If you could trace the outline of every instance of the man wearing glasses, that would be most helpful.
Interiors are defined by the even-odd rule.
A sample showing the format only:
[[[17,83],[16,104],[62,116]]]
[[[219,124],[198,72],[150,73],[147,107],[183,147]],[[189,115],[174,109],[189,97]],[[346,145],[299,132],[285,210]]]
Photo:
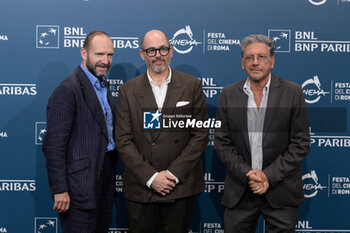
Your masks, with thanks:
[[[204,176],[201,157],[207,145],[208,139],[208,129],[189,127],[178,127],[180,121],[186,122],[186,118],[202,121],[207,120],[207,111],[201,83],[197,78],[170,68],[170,63],[173,53],[173,48],[169,44],[168,38],[163,32],[156,30],[151,30],[142,37],[140,55],[147,65],[147,72],[127,82],[120,87],[117,107],[118,111],[116,123],[116,146],[125,165],[123,180],[124,186],[123,191],[127,201],[127,207],[130,231],[132,233],[157,233],[160,225],[162,233],[187,233],[195,200],[195,195],[204,190]],[[163,120],[169,123],[169,119],[177,124],[164,125]]]
[[[222,202],[226,207],[224,217],[225,233],[255,233],[257,223],[260,215],[264,217],[267,233],[275,233],[279,232],[288,233],[294,232],[298,217],[298,207],[304,200],[300,164],[309,152],[310,141],[307,115],[304,97],[301,87],[295,83],[282,79],[271,74],[275,59],[273,43],[269,38],[263,35],[250,35],[241,41],[241,56],[242,68],[247,74],[247,78],[224,88],[221,94],[217,111],[216,120],[221,120],[222,128],[216,129],[215,140],[215,150],[226,168],[225,190]]]

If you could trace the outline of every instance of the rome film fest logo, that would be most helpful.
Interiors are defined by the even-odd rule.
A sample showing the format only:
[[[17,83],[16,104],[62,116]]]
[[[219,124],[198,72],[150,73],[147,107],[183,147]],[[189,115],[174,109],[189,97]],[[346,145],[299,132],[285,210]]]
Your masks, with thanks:
[[[305,198],[310,198],[316,196],[318,192],[318,190],[322,190],[325,188],[327,188],[327,186],[322,186],[318,181],[318,177],[315,171],[316,170],[311,170],[311,172],[306,174],[302,176],[302,180],[306,183],[303,184],[304,194]]]
[[[111,77],[107,79],[107,81],[109,84],[109,88],[113,97],[118,97],[119,93],[119,90],[120,86],[124,84],[124,80],[122,79],[118,79]]]
[[[324,95],[329,94],[329,92],[325,92],[321,87],[321,83],[317,75],[316,75],[311,78],[305,81],[301,86],[302,87],[305,98],[306,103],[313,104],[318,102],[321,98],[321,96],[326,96]],[[316,90],[315,88],[316,86]]]
[[[193,33],[189,25],[184,28],[179,29],[178,31],[174,33],[173,37],[169,41],[170,45],[172,45],[173,46],[175,51],[181,54],[185,54],[191,52],[193,48],[194,45],[197,46],[200,44],[202,44],[202,42],[197,42],[193,37]]]
[[[119,193],[123,192],[123,182],[122,175],[120,174],[116,174],[115,187],[116,192],[120,192]]]

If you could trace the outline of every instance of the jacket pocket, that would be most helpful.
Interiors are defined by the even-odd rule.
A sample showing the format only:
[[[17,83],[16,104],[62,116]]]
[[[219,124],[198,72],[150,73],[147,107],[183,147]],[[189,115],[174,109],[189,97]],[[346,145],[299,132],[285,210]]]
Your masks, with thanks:
[[[77,160],[71,163],[68,167],[67,173],[70,174],[83,170],[89,167],[90,167],[90,159],[88,158],[82,158],[84,159]]]

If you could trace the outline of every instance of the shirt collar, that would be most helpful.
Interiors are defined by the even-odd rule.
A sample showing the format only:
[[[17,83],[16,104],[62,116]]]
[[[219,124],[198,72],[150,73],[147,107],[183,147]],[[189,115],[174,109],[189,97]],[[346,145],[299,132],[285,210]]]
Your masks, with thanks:
[[[106,86],[106,81],[105,77],[102,77],[100,81],[97,77],[96,77],[84,67],[82,63],[81,62],[80,66],[84,72],[87,76],[93,86],[100,90],[101,88],[105,88]]]
[[[252,90],[251,89],[249,79],[248,77],[245,82],[243,87],[244,91]],[[269,75],[268,81],[265,86],[264,89],[264,91],[270,90],[269,89],[271,82],[271,72]]]
[[[164,85],[164,83],[167,84],[169,84],[171,82],[172,72],[171,68],[169,66],[168,70],[169,68],[169,73],[167,78],[166,78],[162,85]],[[156,83],[151,77],[147,68],[147,76],[149,81],[151,85],[157,85]]]

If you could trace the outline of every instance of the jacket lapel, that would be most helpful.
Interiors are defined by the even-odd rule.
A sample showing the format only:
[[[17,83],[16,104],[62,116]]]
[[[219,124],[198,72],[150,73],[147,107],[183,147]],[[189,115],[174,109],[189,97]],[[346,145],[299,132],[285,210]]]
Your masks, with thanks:
[[[174,112],[176,107],[176,103],[178,102],[182,95],[185,90],[184,85],[179,79],[177,76],[177,72],[173,70],[172,69],[172,74],[171,81],[168,85],[166,96],[164,102],[161,113],[163,114],[170,115]],[[152,132],[152,139],[155,140],[159,135],[162,129],[158,130],[156,130]],[[149,96],[152,96],[155,106],[157,106],[157,105],[155,101],[154,95],[150,86],[150,85],[148,81],[148,85],[150,88],[150,92]],[[155,108],[158,109],[158,107]]]
[[[264,123],[264,128],[263,133],[268,132],[269,127],[273,119],[276,109],[277,108],[281,93],[280,82],[275,76],[271,75],[271,83],[269,93],[267,106]]]
[[[136,94],[138,100],[140,103],[141,108],[143,108],[142,111],[157,111],[158,107],[153,93],[152,88],[147,77],[147,73],[144,73],[140,81],[140,83],[136,89],[135,87],[135,96]]]
[[[184,85],[185,84],[182,84],[177,76],[177,75],[176,71],[172,70],[172,76],[171,81],[168,86],[167,91],[166,97],[164,102],[163,107],[162,113],[171,114],[175,111],[176,105],[176,104],[180,99],[183,94],[184,90],[185,90]]]
[[[250,153],[250,148],[248,131],[247,118],[247,111],[248,97],[244,92],[243,88],[245,81],[244,79],[239,87],[239,91],[240,90],[242,94],[241,95],[237,95],[237,101],[238,105],[237,106],[238,111],[237,118],[240,120],[237,122],[242,122],[241,127],[241,131],[243,135],[244,141],[248,152]]]
[[[150,111],[155,113],[158,109],[157,104],[150,84],[147,75],[147,73],[144,73],[140,80],[140,82],[135,90],[134,94],[139,102],[139,107],[140,105],[142,115],[141,117],[142,121],[139,123],[143,124],[143,112]],[[145,130],[144,133],[151,143],[154,139],[154,136],[155,132],[160,131],[156,129],[154,130]]]
[[[95,91],[90,81],[84,72],[80,67],[78,67],[77,72],[77,76],[81,85],[82,92],[86,103],[91,111],[97,122],[104,136],[108,139],[108,135],[107,130],[104,114],[97,96],[96,95]]]
[[[176,106],[176,104],[180,99],[184,91],[185,91],[184,84],[179,81],[181,80],[178,79],[176,71],[172,70],[172,74],[171,81],[168,85],[167,91],[162,110],[162,114],[171,115],[172,115],[175,110]],[[162,129],[157,131],[156,131],[153,136],[154,136],[154,140],[159,136]]]

